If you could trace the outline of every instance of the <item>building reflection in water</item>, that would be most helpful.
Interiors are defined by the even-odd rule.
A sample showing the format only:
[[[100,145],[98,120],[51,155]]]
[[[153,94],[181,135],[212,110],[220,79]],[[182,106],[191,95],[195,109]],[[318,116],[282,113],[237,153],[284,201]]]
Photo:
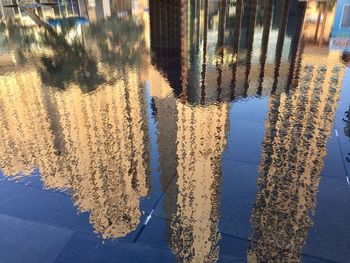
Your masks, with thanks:
[[[100,33],[99,44],[92,38],[85,38],[86,46],[80,46],[79,42],[70,45],[78,48],[81,60],[68,62],[84,63],[83,56],[89,52],[99,58],[98,71],[104,76],[106,81],[98,84],[93,90],[82,89],[85,79],[78,74],[84,73],[86,77],[90,72],[81,72],[81,65],[77,66],[77,73],[70,78],[60,73],[61,68],[56,68],[54,74],[63,78],[53,82],[42,83],[43,77],[39,61],[34,57],[43,55],[52,62],[52,67],[56,66],[55,50],[51,52],[56,40],[51,38],[47,46],[39,44],[36,52],[21,52],[26,60],[37,62],[36,68],[33,64],[15,65],[16,61],[8,60],[9,66],[2,69],[0,80],[0,124],[1,140],[0,147],[1,155],[0,160],[2,173],[9,176],[28,175],[38,168],[45,188],[67,189],[80,212],[90,212],[90,221],[96,232],[101,234],[103,238],[114,238],[124,236],[137,228],[140,221],[141,212],[139,206],[140,198],[146,196],[150,190],[149,177],[149,146],[145,88],[146,81],[140,70],[136,70],[144,61],[137,61],[133,64],[124,65],[123,70],[119,70],[118,65],[108,63],[108,59],[103,59],[105,52],[97,47],[103,47],[104,40],[114,44],[114,50],[110,50],[108,54],[117,56],[121,61],[130,55],[123,42],[118,39],[102,39],[105,35]],[[137,53],[136,45],[142,43],[139,36],[133,36],[137,43],[127,42]],[[114,66],[114,81],[106,74],[105,69],[109,69]],[[126,21],[117,21],[126,28]],[[9,56],[16,57],[15,52],[10,52]],[[129,27],[133,26],[134,22],[130,20]],[[62,83],[62,87],[58,87],[56,83]],[[71,50],[69,45],[64,51]],[[145,32],[136,31],[137,35]],[[105,29],[100,25],[100,31]],[[40,30],[36,32],[40,37]],[[111,38],[115,35],[107,34]],[[49,75],[48,80],[52,80]]]
[[[327,151],[326,146],[328,139],[331,135],[337,100],[339,96],[345,67],[339,63],[339,53],[328,49],[331,22],[324,20],[321,26],[319,20],[316,25],[310,22],[312,16],[316,11],[315,3],[310,3],[305,14],[305,22],[303,26],[299,42],[299,63],[297,67],[299,78],[290,92],[271,96],[269,100],[269,111],[267,119],[264,142],[257,183],[258,189],[256,200],[251,217],[251,223],[253,230],[248,251],[248,262],[300,262],[302,250],[312,224],[312,216],[316,207],[316,200],[320,177]],[[325,11],[333,14],[336,10],[332,9]]]
[[[221,178],[221,156],[226,144],[226,136],[228,132],[228,114],[230,107],[228,103],[194,106],[173,97],[171,88],[166,80],[156,70],[151,69],[150,78],[152,87],[161,87],[161,92],[156,88],[151,90],[156,110],[162,114],[157,114],[157,119],[159,134],[158,139],[160,158],[161,184],[166,190],[164,200],[164,209],[171,220],[168,222],[167,235],[169,245],[178,258],[179,262],[215,262],[219,256],[218,244],[220,237],[218,228],[220,203],[219,198],[219,193]]]
[[[328,49],[330,27],[334,10],[319,16],[317,4],[288,0],[211,1],[207,0],[179,1],[149,0],[149,15],[146,1],[138,1],[138,6],[130,0],[108,2],[103,0],[79,9],[80,15],[86,14],[91,24],[85,27],[60,28],[64,37],[48,44],[44,38],[37,42],[37,49],[8,41],[22,52],[10,51],[0,58],[7,63],[5,67],[0,66],[0,133],[1,169],[8,176],[27,175],[39,168],[45,188],[68,189],[79,211],[90,211],[90,223],[105,239],[124,236],[134,230],[140,222],[140,198],[146,196],[150,190],[149,175],[149,132],[147,120],[145,86],[149,79],[153,113],[157,122],[160,180],[164,195],[163,207],[169,219],[166,231],[167,241],[179,262],[216,262],[219,257],[219,241],[221,158],[227,143],[230,107],[235,100],[248,97],[270,96],[268,116],[258,181],[258,191],[251,218],[253,231],[248,251],[248,261],[299,261],[301,251],[311,225],[310,212],[314,210],[319,179],[326,151],[325,145],[330,134],[343,71],[338,54]],[[38,30],[25,36],[36,36],[30,41],[36,41],[42,32]],[[71,74],[60,74],[60,70],[68,67]],[[316,24],[309,18],[316,13]],[[61,56],[62,49],[66,51],[67,56]],[[26,30],[20,29],[22,39]]]
[[[155,67],[164,74],[177,96],[185,96],[190,103],[212,103],[216,101],[229,101],[243,97],[259,95],[269,95],[272,91],[281,92],[291,85],[291,81],[295,76],[293,70],[297,61],[297,49],[303,16],[297,15],[304,12],[305,4],[297,1],[252,1],[183,1],[175,4],[164,1],[150,1],[151,37],[152,60]],[[171,17],[171,22],[164,21]]]
[[[167,227],[167,241],[180,262],[216,262],[219,256],[219,246],[220,234],[218,229],[221,173],[221,156],[226,144],[228,117],[230,106],[227,102],[244,97],[270,95],[270,105],[258,182],[259,190],[251,219],[253,231],[248,252],[248,262],[265,262],[298,261],[311,223],[310,212],[316,207],[316,193],[326,151],[325,147],[330,134],[344,68],[340,65],[338,52],[329,51],[328,46],[332,15],[318,24],[319,33],[312,32],[313,25],[309,17],[318,9],[316,3],[293,1],[187,1],[174,3],[150,0],[152,66],[150,72],[151,94],[154,99],[159,133],[158,140],[160,156],[161,181],[165,191],[164,208],[170,220]],[[180,100],[173,98],[174,93]],[[334,7],[328,14],[334,13]]]
[[[151,36],[152,64],[150,71],[151,94],[154,100],[159,134],[158,139],[160,161],[161,183],[165,191],[164,202],[164,208],[170,220],[167,224],[167,240],[172,250],[176,255],[178,262],[215,262],[219,257],[219,246],[220,235],[218,227],[219,220],[220,198],[219,193],[221,178],[221,156],[226,144],[226,138],[228,131],[228,115],[230,107],[229,102],[215,103],[218,97],[215,90],[204,90],[203,86],[207,86],[206,80],[200,78],[206,74],[205,70],[206,62],[198,63],[203,59],[200,44],[201,32],[208,30],[201,25],[199,17],[203,16],[203,5],[208,8],[208,1],[179,2],[175,3],[164,1],[150,1]],[[168,23],[163,19],[170,19]],[[180,98],[174,98],[174,94]]]

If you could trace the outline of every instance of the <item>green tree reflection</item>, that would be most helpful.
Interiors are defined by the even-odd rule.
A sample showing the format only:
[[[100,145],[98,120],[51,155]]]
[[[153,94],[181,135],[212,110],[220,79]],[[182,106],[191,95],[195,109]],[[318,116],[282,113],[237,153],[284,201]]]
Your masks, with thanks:
[[[16,50],[16,56],[21,63],[31,62],[38,67],[43,83],[63,90],[72,84],[78,85],[84,92],[90,92],[96,89],[99,85],[111,83],[118,78],[123,77],[128,70],[141,68],[145,60],[145,54],[147,54],[146,45],[144,35],[144,25],[131,17],[119,18],[121,17],[112,17],[104,21],[100,21],[94,24],[90,24],[87,28],[81,28],[81,35],[72,33],[78,27],[75,18],[65,18],[60,20],[60,24],[56,28],[51,26],[34,13],[30,13],[30,16],[39,27],[33,27],[23,26],[18,22],[15,21],[7,26],[9,30],[10,46]],[[39,50],[49,50],[52,52],[36,52]]]
[[[146,44],[144,36],[144,25],[138,23],[131,17],[120,18],[118,17],[112,17],[107,20],[92,24],[89,28],[89,37],[94,41],[98,42],[99,51],[101,58],[101,62],[109,66],[109,72],[116,70],[121,73],[127,68],[141,68],[144,62],[144,56],[147,52],[146,48]]]

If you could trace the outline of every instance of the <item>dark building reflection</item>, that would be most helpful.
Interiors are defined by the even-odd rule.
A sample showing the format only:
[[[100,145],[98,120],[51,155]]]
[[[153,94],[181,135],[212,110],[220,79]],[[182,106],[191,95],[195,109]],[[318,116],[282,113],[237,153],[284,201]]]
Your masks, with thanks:
[[[269,0],[263,1],[252,0],[248,1],[179,1],[175,2],[150,0],[150,4],[152,64],[167,78],[170,83],[175,95],[184,98],[191,103],[211,103],[217,101],[228,101],[245,96],[265,95],[286,90],[292,85],[291,79],[297,76],[293,72],[297,59],[295,46],[298,46],[299,38],[306,4],[296,0],[276,1]]]

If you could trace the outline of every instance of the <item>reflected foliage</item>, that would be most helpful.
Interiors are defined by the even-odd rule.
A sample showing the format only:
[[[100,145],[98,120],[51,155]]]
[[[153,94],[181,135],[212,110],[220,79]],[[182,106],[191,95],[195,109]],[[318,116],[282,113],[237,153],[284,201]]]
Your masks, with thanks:
[[[139,68],[142,64],[144,56],[147,52],[145,40],[143,35],[144,29],[144,25],[136,22],[135,19],[129,17],[127,18],[112,17],[107,20],[92,24],[89,28],[89,36],[92,40],[97,42],[101,58],[101,62],[109,66],[110,70],[115,69],[118,71],[127,67],[132,68]]]

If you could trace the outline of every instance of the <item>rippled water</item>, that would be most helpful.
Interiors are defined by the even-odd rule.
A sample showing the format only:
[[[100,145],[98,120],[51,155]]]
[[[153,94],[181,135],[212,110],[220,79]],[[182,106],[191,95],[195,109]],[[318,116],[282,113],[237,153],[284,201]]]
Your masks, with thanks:
[[[326,145],[331,133],[345,67],[341,60],[342,51],[331,45],[330,33],[336,10],[332,3],[326,16],[317,26],[318,10],[314,4],[295,1],[194,1],[184,2],[151,0],[147,1],[116,1],[111,7],[111,15],[95,11],[92,7],[80,13],[85,19],[69,18],[52,20],[40,27],[29,19],[25,25],[17,21],[0,26],[0,169],[5,178],[29,182],[40,176],[41,186],[47,190],[58,189],[69,195],[78,213],[86,212],[94,232],[102,239],[114,239],[136,234],[135,242],[147,231],[147,223],[155,218],[165,219],[163,237],[179,262],[216,262],[220,256],[222,233],[230,232],[230,224],[239,228],[232,233],[249,242],[245,257],[251,262],[298,262],[312,224],[321,172],[327,152]],[[236,180],[243,182],[247,179],[257,182],[248,189],[237,189]],[[248,213],[236,220],[231,211]],[[245,163],[254,168],[243,168]],[[247,195],[256,199],[252,203]]]

